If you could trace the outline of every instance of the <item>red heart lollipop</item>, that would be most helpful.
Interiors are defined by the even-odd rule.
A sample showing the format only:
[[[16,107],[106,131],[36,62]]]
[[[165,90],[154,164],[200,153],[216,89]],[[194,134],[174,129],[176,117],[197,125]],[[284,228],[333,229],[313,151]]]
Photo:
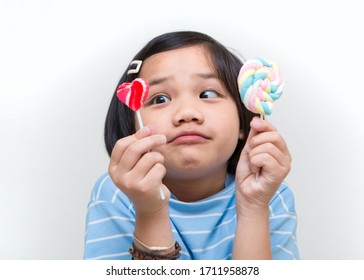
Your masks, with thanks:
[[[135,78],[131,83],[127,82],[124,83],[119,86],[117,90],[117,96],[120,101],[121,101],[131,109],[135,111],[139,110],[146,100],[148,95],[149,89],[149,85],[147,82],[140,78]]]

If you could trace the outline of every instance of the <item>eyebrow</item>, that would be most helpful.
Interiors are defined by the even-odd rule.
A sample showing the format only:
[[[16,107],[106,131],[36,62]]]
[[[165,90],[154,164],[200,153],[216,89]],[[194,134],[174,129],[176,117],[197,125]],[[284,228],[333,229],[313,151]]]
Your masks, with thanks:
[[[166,77],[164,77],[152,80],[149,83],[149,85],[152,86],[160,84],[172,78],[169,76]]]
[[[196,77],[206,79],[218,79],[218,77],[215,73],[211,72],[212,73],[199,73],[193,74],[193,77]]]
[[[212,73],[196,73],[191,76],[194,77],[205,79],[219,79],[217,75],[215,73],[211,72]],[[172,76],[165,76],[167,77],[158,78],[150,81],[149,84],[151,86],[157,85],[162,83],[172,78]]]

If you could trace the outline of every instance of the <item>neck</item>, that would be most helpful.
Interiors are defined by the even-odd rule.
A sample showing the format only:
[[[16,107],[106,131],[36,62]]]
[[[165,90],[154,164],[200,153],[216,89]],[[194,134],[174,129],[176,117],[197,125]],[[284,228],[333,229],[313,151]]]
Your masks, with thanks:
[[[175,175],[177,176],[166,176],[163,180],[163,182],[168,188],[180,201],[189,202],[197,201],[211,196],[222,190],[224,186],[227,174],[227,170],[222,170],[224,171],[214,173],[214,174],[206,176],[187,177]]]

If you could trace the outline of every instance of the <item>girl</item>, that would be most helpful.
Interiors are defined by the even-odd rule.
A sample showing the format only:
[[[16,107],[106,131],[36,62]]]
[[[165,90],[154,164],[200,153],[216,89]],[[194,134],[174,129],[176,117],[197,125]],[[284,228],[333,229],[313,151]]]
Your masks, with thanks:
[[[254,116],[241,102],[236,81],[242,62],[217,41],[205,34],[194,32],[174,32],[159,36],[150,41],[133,59],[144,62],[137,73],[129,74],[125,72],[118,85],[139,77],[149,82],[150,88],[147,101],[140,110],[145,127],[139,130],[133,111],[119,101],[114,93],[106,119],[105,130],[105,144],[110,157],[109,171],[96,182],[88,208],[85,253],[85,259],[282,259],[299,259],[295,235],[296,229],[296,218],[293,195],[290,189],[283,181],[290,169],[291,157],[284,140],[271,124]],[[166,199],[161,199],[160,192],[161,187]]]

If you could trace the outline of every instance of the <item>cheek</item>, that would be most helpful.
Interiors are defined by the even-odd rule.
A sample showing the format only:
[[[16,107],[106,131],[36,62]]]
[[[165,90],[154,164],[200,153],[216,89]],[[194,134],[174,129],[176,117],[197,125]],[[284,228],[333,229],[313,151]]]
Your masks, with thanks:
[[[240,128],[240,121],[237,109],[235,105],[231,106],[227,106],[222,112],[225,112],[222,114],[216,114],[212,116],[215,118],[215,123],[220,123],[221,128],[223,132],[230,133],[230,136],[235,138],[235,137],[239,138]]]
[[[227,145],[231,145],[232,151],[232,153],[235,149],[238,142],[238,140],[242,138],[243,134],[240,129],[240,119],[237,111],[234,106],[229,112],[226,116],[224,124],[222,128],[223,133],[225,133],[228,135],[227,140],[230,143]]]
[[[140,114],[143,122],[143,125],[151,128],[154,134],[160,133],[162,134],[166,133],[164,131],[167,126],[168,128],[168,119],[166,115],[164,114],[159,114],[154,112],[150,112],[147,110],[140,110]],[[137,118],[137,117],[135,113],[135,118]],[[136,126],[137,124],[137,119],[136,120]]]

